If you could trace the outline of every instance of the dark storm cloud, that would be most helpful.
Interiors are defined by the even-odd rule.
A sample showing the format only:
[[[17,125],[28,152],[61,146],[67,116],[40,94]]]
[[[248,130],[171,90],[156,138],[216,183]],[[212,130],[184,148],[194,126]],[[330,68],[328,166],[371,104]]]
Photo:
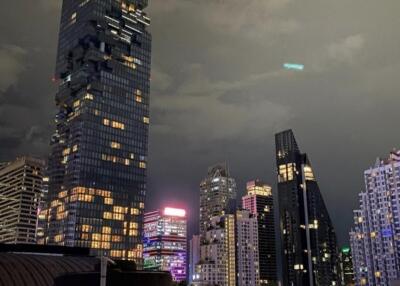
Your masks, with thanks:
[[[302,150],[310,155],[326,201],[342,242],[345,242],[352,218],[352,210],[357,204],[357,193],[363,189],[362,172],[374,162],[376,156],[384,156],[391,148],[400,146],[399,122],[400,82],[397,78],[400,71],[400,37],[399,1],[354,0],[350,1],[288,0],[151,0],[148,11],[152,19],[153,55],[150,150],[148,207],[152,209],[168,203],[190,208],[194,226],[198,215],[198,185],[210,164],[228,160],[233,175],[237,178],[242,193],[246,180],[259,177],[275,185],[273,133],[288,128],[293,128]],[[0,159],[7,160],[21,153],[47,154],[54,110],[53,100],[55,88],[50,81],[54,68],[60,1],[52,0],[29,1],[16,0],[0,4],[1,27],[0,54]],[[305,65],[305,72],[292,72],[281,69],[284,62],[297,62]]]

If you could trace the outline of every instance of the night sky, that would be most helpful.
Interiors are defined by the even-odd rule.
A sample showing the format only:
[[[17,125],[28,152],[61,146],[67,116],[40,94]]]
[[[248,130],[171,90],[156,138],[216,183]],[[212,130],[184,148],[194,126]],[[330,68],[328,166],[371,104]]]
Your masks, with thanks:
[[[337,231],[341,243],[347,243],[348,233],[352,223],[352,209],[357,207],[357,195],[363,188],[363,171],[373,165],[378,156],[385,157],[392,148],[400,147],[399,119],[400,93],[400,0],[394,0],[196,0],[150,0],[150,6],[147,10],[152,19],[153,49],[149,181],[147,203],[147,210],[168,205],[189,208],[191,230],[197,224],[199,192],[198,185],[207,172],[208,166],[224,161],[229,163],[231,173],[237,180],[240,194],[244,193],[245,181],[260,177],[276,188],[274,149],[274,133],[292,127],[302,151],[309,154],[324,197]],[[54,72],[61,0],[15,0],[0,2],[0,161],[12,160],[16,156],[26,154],[45,157],[49,150],[49,138],[54,129],[53,118],[56,112],[54,101],[56,86],[51,80]],[[304,72],[286,71],[281,66],[286,62],[305,64]]]

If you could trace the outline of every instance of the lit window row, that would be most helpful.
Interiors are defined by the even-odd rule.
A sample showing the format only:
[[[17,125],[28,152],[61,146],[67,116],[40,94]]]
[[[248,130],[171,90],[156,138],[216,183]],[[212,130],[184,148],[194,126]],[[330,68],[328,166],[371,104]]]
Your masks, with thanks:
[[[105,161],[116,163],[123,164],[127,166],[129,166],[131,162],[130,159],[127,159],[111,155],[102,154],[102,160]]]
[[[105,118],[104,120],[103,118],[103,123],[105,126],[109,126],[113,128],[124,130],[125,130],[125,124],[115,121],[111,121],[111,120]]]
[[[105,197],[111,197],[111,192],[109,191],[98,189],[81,187],[77,187],[73,189],[72,188],[71,193],[72,195],[79,194],[84,194],[95,195]]]

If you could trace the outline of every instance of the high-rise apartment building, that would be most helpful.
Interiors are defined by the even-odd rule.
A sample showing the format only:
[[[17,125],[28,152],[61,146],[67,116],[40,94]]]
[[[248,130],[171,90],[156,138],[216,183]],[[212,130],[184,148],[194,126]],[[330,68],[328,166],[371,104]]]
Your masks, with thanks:
[[[247,210],[238,210],[236,213],[236,248],[237,286],[260,286],[260,270],[259,247],[260,240],[259,239],[259,231],[257,219],[257,216],[251,213]]]
[[[221,216],[227,213],[233,214],[236,206],[236,197],[237,189],[235,180],[230,176],[228,168],[226,164],[221,164],[209,168],[207,177],[200,183],[200,235],[203,236],[206,231],[211,219],[216,216]]]
[[[189,248],[189,284],[190,286],[195,279],[196,281],[196,266],[197,264],[200,260],[200,235],[193,235],[191,241],[190,239]]]
[[[359,194],[359,201],[360,205],[359,209],[354,211],[354,225],[350,233],[351,246],[355,275],[356,285],[371,285],[378,286],[389,285],[394,281],[400,279],[400,244],[399,240],[400,234],[400,151],[393,151],[386,160],[377,159],[376,164],[364,172],[365,190]]]
[[[258,253],[259,259],[257,263],[259,264],[259,277],[260,285],[277,285],[277,272],[276,249],[276,238],[274,212],[274,205],[272,192],[272,188],[268,185],[259,180],[255,180],[247,183],[247,194],[242,199],[242,205],[244,209],[248,210],[256,217],[258,225]]]
[[[49,186],[46,237],[46,244],[85,247],[91,248],[93,254],[104,255],[117,259],[129,259],[142,263],[142,253],[143,213],[146,188],[146,175],[148,147],[151,39],[148,29],[150,21],[143,10],[147,7],[147,0],[63,0],[55,80],[59,85],[56,100],[58,111],[56,118],[56,130],[51,140],[51,153],[49,159]]]
[[[186,212],[185,210],[168,207],[161,211],[160,210],[146,213],[144,217],[144,254],[144,269],[160,271],[168,271],[171,273],[173,280],[178,282],[186,280],[187,252],[187,223]]]
[[[43,160],[27,157],[21,157],[10,163],[4,164],[0,167],[0,243],[11,243],[32,244],[36,243],[36,229],[38,209],[40,199],[42,191],[43,181],[43,172],[46,164]]]
[[[281,250],[280,254],[283,286],[310,286],[319,285],[323,286],[334,285],[339,285],[340,281],[337,243],[335,232],[316,180],[313,169],[306,154],[301,153],[292,131],[288,130],[276,135],[276,153],[278,180],[279,220]]]
[[[204,286],[216,285],[223,286],[236,286],[236,269],[235,224],[235,214],[226,214],[211,218],[208,227],[203,234],[200,248],[201,258],[196,267],[196,276],[193,285]]]
[[[228,168],[226,164],[220,164],[209,168],[207,177],[200,183],[200,261],[196,264],[193,282],[194,285],[211,285],[232,286],[236,284],[235,261],[235,223],[236,197],[237,189],[235,180],[230,176]]]
[[[342,247],[340,251],[340,260],[342,279],[342,285],[345,286],[355,286],[354,275],[353,263],[352,259],[352,255],[350,247],[345,246],[347,247]]]

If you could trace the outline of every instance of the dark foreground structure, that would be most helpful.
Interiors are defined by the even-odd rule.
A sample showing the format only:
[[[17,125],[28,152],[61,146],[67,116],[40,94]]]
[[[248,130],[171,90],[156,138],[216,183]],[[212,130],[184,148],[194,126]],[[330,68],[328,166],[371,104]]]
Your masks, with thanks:
[[[100,258],[89,256],[89,249],[81,248],[55,247],[28,245],[6,245],[0,244],[0,286],[7,286],[11,285],[18,286],[83,286],[100,285]],[[165,272],[151,272],[137,271],[135,263],[126,261],[116,261],[116,265],[109,265],[107,268],[107,285],[116,285],[120,286],[129,285],[145,285],[172,286],[172,279],[169,273]]]

